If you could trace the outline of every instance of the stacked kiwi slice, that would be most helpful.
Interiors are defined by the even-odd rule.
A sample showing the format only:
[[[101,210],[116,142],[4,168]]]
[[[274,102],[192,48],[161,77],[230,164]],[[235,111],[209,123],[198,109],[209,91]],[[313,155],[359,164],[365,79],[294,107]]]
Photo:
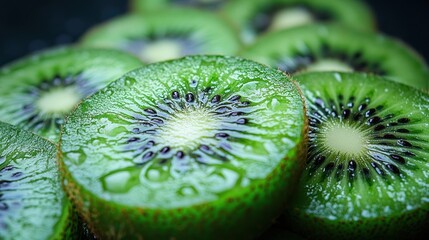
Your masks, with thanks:
[[[302,165],[299,160],[304,149],[306,128],[303,102],[296,86],[280,72],[248,60],[219,56],[198,56],[154,64],[131,72],[83,102],[70,116],[64,127],[60,143],[60,160],[66,183],[65,187],[71,199],[99,237],[110,239],[120,238],[167,239],[251,239],[264,231],[281,212],[300,171]]]
[[[84,98],[94,93],[125,73],[143,65],[137,58],[118,51],[112,50],[87,49],[74,47],[63,47],[55,49],[51,49],[40,52],[8,64],[0,69],[0,115],[0,120],[16,125],[34,132],[53,141],[58,140],[61,125],[64,123],[65,116]]]
[[[74,234],[76,230],[73,225],[73,219],[74,215],[71,211],[71,206],[61,187],[59,174],[56,162],[56,149],[54,144],[44,139],[29,132],[8,124],[0,122],[0,239],[10,240],[15,239],[76,239]]]
[[[397,39],[377,33],[366,33],[337,24],[309,24],[307,25],[284,30],[265,35],[241,51],[240,55],[282,70],[289,74],[295,74],[304,72],[325,71],[362,72],[377,74],[420,89],[429,89],[429,68],[423,59],[411,48]]]
[[[417,238],[429,223],[429,94],[429,68],[421,57],[401,41],[374,32],[374,19],[369,8],[359,0],[228,0],[161,0],[131,0],[132,12],[90,29],[76,45],[41,51],[0,68],[0,211],[0,239],[348,239]]]
[[[221,9],[221,13],[229,19],[239,27],[242,39],[246,43],[251,43],[260,36],[267,33],[313,23],[326,23],[333,22],[364,31],[371,31],[375,28],[374,19],[370,10],[362,1],[356,0],[331,0],[327,1],[313,0],[239,0],[231,0]]]
[[[344,239],[353,239],[359,236],[363,239],[395,238],[399,236],[405,237],[413,236],[427,225],[429,210],[429,186],[428,182],[429,166],[428,148],[429,136],[428,128],[429,106],[428,95],[407,86],[386,80],[377,76],[345,73],[308,73],[296,77],[307,100],[309,123],[309,143],[307,163],[292,204],[287,211],[287,225],[308,235],[312,238],[323,239],[327,238]]]
[[[131,53],[137,56],[145,63],[150,63],[182,57],[187,55],[206,54],[216,54],[233,55],[240,49],[241,43],[238,35],[229,23],[211,12],[200,10],[184,8],[171,8],[143,14],[128,14],[117,18],[111,21],[95,27],[88,32],[81,40],[81,45],[86,47],[109,48],[117,49]]]

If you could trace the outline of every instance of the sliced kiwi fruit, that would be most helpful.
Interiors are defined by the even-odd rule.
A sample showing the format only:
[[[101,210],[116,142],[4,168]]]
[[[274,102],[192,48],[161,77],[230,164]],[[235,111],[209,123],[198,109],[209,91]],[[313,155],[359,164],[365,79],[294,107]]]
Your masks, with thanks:
[[[307,163],[296,192],[286,212],[287,226],[312,239],[404,239],[414,236],[425,228],[429,222],[429,95],[408,86],[384,79],[378,76],[354,73],[307,73],[295,77],[298,82],[307,101],[309,125],[309,138]]]
[[[157,12],[148,13],[143,15],[126,15],[110,21],[89,31],[82,39],[81,44],[84,46],[118,49],[132,53],[137,56],[146,63],[150,63],[182,57],[187,55],[206,54],[213,54],[232,55],[236,53],[241,46],[238,34],[233,29],[228,23],[212,13],[194,9],[174,8],[176,9],[167,9]]]
[[[303,104],[296,86],[280,71],[240,58],[217,56],[190,56],[182,59],[152,64],[129,73],[81,103],[69,117],[63,129],[60,144],[60,156],[61,170],[65,178],[65,187],[70,197],[96,234],[102,238],[115,239],[251,239],[262,233],[281,212],[303,164],[299,159],[304,151],[306,124]]]
[[[19,129],[15,126],[0,122],[0,239],[8,240],[13,239],[74,239],[73,236],[71,204],[67,199],[61,187],[58,167],[56,161],[56,149],[54,144],[38,136],[24,130]]]
[[[133,11],[145,13],[147,12],[154,11],[171,7],[178,7],[176,6],[185,7],[190,7],[202,9],[212,10],[216,10],[220,8],[224,5],[227,0],[131,0],[131,10]]]
[[[355,0],[331,0],[327,1],[313,0],[251,0],[234,0],[226,4],[223,9],[222,13],[238,26],[241,30],[241,35],[245,43],[252,43],[257,36],[265,33],[307,24],[311,23],[336,22],[357,29],[364,31],[372,31],[375,27],[373,14],[363,1]]]
[[[114,50],[83,49],[72,47],[65,47],[44,51],[24,58],[0,68],[0,120],[32,131],[53,141],[58,141],[60,125],[64,123],[64,118],[82,99],[92,94],[127,72],[143,65],[136,57]]]
[[[268,34],[241,52],[241,56],[258,61],[291,74],[309,71],[322,71],[367,72],[381,75],[395,81],[403,83],[421,89],[429,89],[429,69],[423,58],[405,44],[394,38],[379,34],[371,33],[365,33],[334,24],[313,24]]]

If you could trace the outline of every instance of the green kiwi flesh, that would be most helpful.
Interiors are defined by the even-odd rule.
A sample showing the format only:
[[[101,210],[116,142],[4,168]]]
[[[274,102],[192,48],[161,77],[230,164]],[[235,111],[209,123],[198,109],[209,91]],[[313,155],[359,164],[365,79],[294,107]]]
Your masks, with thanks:
[[[296,192],[286,214],[288,221],[286,226],[312,239],[401,239],[413,236],[426,227],[429,221],[429,159],[428,155],[429,139],[429,96],[408,86],[390,81],[377,76],[354,73],[308,73],[299,75],[296,78],[307,101],[309,125],[309,138],[307,163]]]
[[[179,6],[184,7],[192,7],[202,9],[212,10],[216,10],[222,7],[228,0],[130,0],[132,11],[140,12],[144,13],[152,11],[156,11],[171,7],[175,7]]]
[[[214,239],[251,239],[262,233],[285,207],[285,202],[302,166],[299,156],[305,142],[305,117],[302,100],[296,87],[283,73],[252,61],[232,57],[212,56],[190,56],[182,59],[152,64],[127,74],[104,89],[82,102],[70,116],[63,129],[60,144],[60,157],[61,171],[65,177],[65,188],[73,202],[98,236],[109,239]]]
[[[372,33],[365,33],[341,26],[332,24],[314,24],[277,32],[264,36],[239,54],[244,57],[255,60],[291,74],[308,71],[342,71],[369,72],[387,77],[394,81],[400,82],[421,89],[429,89],[429,68],[423,59],[413,50],[401,42],[388,36]]]
[[[162,11],[153,12],[140,15],[135,14],[122,16],[108,22],[89,31],[80,42],[82,46],[109,48],[119,49],[133,54],[137,56],[146,63],[150,63],[173,59],[188,55],[205,54],[212,54],[233,55],[240,49],[241,45],[238,34],[233,29],[227,22],[212,13],[194,9],[166,9]]]
[[[24,130],[20,130],[15,126],[0,122],[0,239],[8,240],[13,239],[72,239],[71,218],[70,210],[71,206],[64,193],[61,187],[60,178],[56,161],[56,149],[54,145],[38,136]]]
[[[313,0],[273,0],[269,1],[265,0],[235,0],[227,3],[221,12],[240,28],[243,41],[247,43],[251,43],[261,34],[313,23],[334,22],[356,29],[364,31],[370,31],[374,29],[374,18],[370,9],[362,1],[350,0],[331,0],[327,1]]]
[[[57,48],[34,54],[2,67],[0,71],[0,120],[26,129],[54,141],[58,140],[60,128],[64,121],[64,117],[84,98],[92,94],[129,71],[142,66],[141,62],[133,56],[113,50],[86,49],[71,47]]]

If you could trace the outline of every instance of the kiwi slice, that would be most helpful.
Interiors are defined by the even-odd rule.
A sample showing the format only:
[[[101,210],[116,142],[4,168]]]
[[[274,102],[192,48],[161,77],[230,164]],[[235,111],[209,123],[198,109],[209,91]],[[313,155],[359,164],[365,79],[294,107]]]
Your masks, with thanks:
[[[54,145],[38,136],[24,130],[19,129],[15,126],[0,122],[0,238],[5,240],[14,239],[72,239],[71,219],[72,215],[70,211],[71,205],[67,199],[61,187],[56,159],[56,149]]]
[[[378,76],[353,73],[307,73],[296,77],[307,100],[309,127],[309,142],[307,163],[292,203],[286,212],[289,228],[299,230],[301,234],[313,239],[401,239],[412,236],[426,227],[429,222],[429,159],[428,155],[429,141],[429,95],[408,86],[384,79]]]
[[[130,70],[143,65],[137,58],[124,53],[112,50],[105,50],[83,49],[71,47],[65,47],[57,49],[48,50],[29,56],[5,66],[0,69],[0,120],[25,128],[56,142],[59,136],[59,130],[64,121],[64,117],[84,98],[90,95]]]
[[[181,6],[182,7],[192,7],[202,9],[212,10],[216,10],[220,8],[224,5],[227,0],[131,0],[131,10],[133,11],[146,13],[147,12],[154,11],[171,7]]]
[[[264,33],[318,22],[336,22],[357,29],[364,31],[369,31],[373,30],[375,25],[373,15],[371,11],[363,1],[355,0],[331,0],[327,1],[313,0],[251,0],[235,0],[227,3],[223,9],[222,13],[238,26],[241,30],[242,39],[247,43],[253,42],[256,37]]]
[[[137,56],[146,63],[150,63],[182,57],[187,55],[206,54],[212,54],[233,55],[238,51],[241,45],[237,33],[224,21],[213,13],[203,11],[194,9],[164,9],[166,10],[140,15],[126,15],[94,28],[83,37],[81,45],[93,47],[113,48],[118,49],[132,53]]]
[[[190,56],[182,59],[152,64],[127,74],[104,89],[82,102],[70,116],[63,129],[60,144],[60,161],[66,181],[65,187],[72,200],[99,237],[113,239],[249,239],[261,234],[284,209],[286,200],[303,164],[299,160],[305,141],[305,117],[302,100],[296,87],[283,73],[252,61],[232,57],[214,56]]]
[[[423,59],[407,45],[393,38],[379,34],[371,33],[365,33],[334,24],[314,24],[281,31],[266,35],[240,53],[241,56],[258,61],[291,74],[308,71],[344,71],[367,72],[381,75],[395,81],[403,83],[421,89],[429,89],[429,68]]]

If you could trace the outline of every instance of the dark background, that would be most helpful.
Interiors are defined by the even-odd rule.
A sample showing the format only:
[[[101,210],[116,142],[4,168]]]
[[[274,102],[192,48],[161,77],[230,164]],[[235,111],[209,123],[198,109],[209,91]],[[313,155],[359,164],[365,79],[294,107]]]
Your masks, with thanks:
[[[52,0],[27,0],[25,1],[3,1],[0,7],[0,27],[1,31],[0,44],[0,66],[15,59],[44,48],[74,42],[89,28],[112,17],[125,13],[128,9],[128,0],[68,0],[64,1]],[[377,19],[379,29],[387,34],[403,40],[410,45],[428,61],[429,57],[429,0],[412,0],[408,1],[400,0],[365,0],[373,9]]]

